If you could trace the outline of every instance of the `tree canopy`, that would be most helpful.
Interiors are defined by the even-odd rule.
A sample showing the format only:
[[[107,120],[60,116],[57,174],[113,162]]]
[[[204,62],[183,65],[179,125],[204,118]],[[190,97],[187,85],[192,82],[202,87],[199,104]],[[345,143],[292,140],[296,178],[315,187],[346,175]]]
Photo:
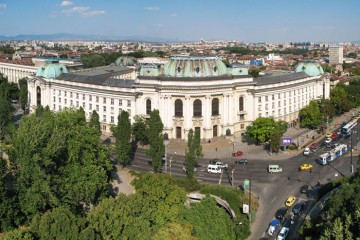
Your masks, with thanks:
[[[131,136],[131,123],[129,118],[129,114],[127,111],[123,111],[119,114],[118,119],[118,123],[116,127],[114,129],[113,127],[114,131],[113,133],[116,139],[115,151],[117,159],[117,161],[123,165],[124,166],[130,163],[130,154],[132,149],[131,148],[130,142]]]
[[[271,133],[276,132],[282,133],[281,134],[281,135],[287,131],[288,125],[285,121],[275,121],[273,117],[267,117],[269,118],[262,117],[260,117],[253,121],[251,125],[247,127],[247,131],[246,132],[250,137],[250,138],[254,140],[258,143],[262,143],[268,141],[270,138]]]
[[[318,102],[314,100],[312,100],[308,105],[300,110],[300,126],[303,128],[307,128],[314,129],[318,127],[323,121],[323,116],[320,110]]]

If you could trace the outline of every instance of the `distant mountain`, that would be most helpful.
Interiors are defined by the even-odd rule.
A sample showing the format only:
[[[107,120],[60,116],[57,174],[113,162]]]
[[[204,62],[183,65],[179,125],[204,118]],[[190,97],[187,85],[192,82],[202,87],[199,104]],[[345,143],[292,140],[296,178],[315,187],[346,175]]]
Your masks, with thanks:
[[[18,40],[34,40],[57,41],[62,41],[71,40],[69,41],[77,40],[100,41],[131,41],[154,42],[178,42],[183,40],[173,39],[167,39],[155,37],[139,36],[121,36],[99,35],[87,35],[81,34],[61,33],[57,33],[55,34],[47,34],[27,35],[5,36],[0,36],[0,41],[3,40],[15,41]]]

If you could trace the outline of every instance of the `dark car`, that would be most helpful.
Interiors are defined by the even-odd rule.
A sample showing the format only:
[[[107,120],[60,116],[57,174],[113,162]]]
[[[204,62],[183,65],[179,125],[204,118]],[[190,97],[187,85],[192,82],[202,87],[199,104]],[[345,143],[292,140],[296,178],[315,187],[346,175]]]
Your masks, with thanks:
[[[293,208],[293,210],[292,210],[295,215],[299,215],[303,212],[304,208],[304,203],[300,203],[296,204]]]
[[[301,185],[300,192],[306,194],[309,188],[309,186],[307,185],[303,185],[302,187]]]
[[[348,123],[345,122],[344,121],[341,125],[341,127],[343,127]]]
[[[248,164],[248,160],[246,159],[242,159],[235,161],[235,164],[240,164],[244,165]]]
[[[349,139],[351,135],[352,134],[346,134],[344,138],[347,139]]]
[[[275,214],[275,217],[280,220],[283,220],[288,211],[288,208],[282,207],[284,208],[281,208],[278,210],[277,211]]]
[[[343,134],[339,134],[337,137],[337,140],[341,140],[343,138]]]

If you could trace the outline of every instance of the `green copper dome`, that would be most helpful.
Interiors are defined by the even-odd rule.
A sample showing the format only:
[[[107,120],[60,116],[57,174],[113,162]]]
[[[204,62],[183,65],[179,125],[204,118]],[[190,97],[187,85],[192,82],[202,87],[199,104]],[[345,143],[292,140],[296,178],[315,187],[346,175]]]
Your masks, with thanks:
[[[55,78],[59,77],[62,73],[68,73],[68,71],[64,64],[57,63],[52,63],[48,64],[44,64],[39,67],[36,72],[36,76],[38,77],[51,78]]]
[[[174,56],[170,57],[170,61],[164,65],[164,73],[165,77],[209,77],[227,75],[227,70],[226,66],[218,57],[214,56]]]
[[[318,76],[324,74],[323,68],[321,67],[319,63],[313,62],[302,62],[296,67],[295,72],[304,72],[308,75],[311,76]]]

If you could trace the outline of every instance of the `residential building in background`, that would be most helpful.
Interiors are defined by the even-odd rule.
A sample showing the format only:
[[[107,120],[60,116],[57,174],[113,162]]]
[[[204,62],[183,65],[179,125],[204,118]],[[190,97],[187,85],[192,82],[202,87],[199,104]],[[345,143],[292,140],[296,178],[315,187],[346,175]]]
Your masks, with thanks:
[[[329,46],[329,64],[342,64],[344,59],[343,58],[343,46],[337,45],[333,45],[335,46]]]

